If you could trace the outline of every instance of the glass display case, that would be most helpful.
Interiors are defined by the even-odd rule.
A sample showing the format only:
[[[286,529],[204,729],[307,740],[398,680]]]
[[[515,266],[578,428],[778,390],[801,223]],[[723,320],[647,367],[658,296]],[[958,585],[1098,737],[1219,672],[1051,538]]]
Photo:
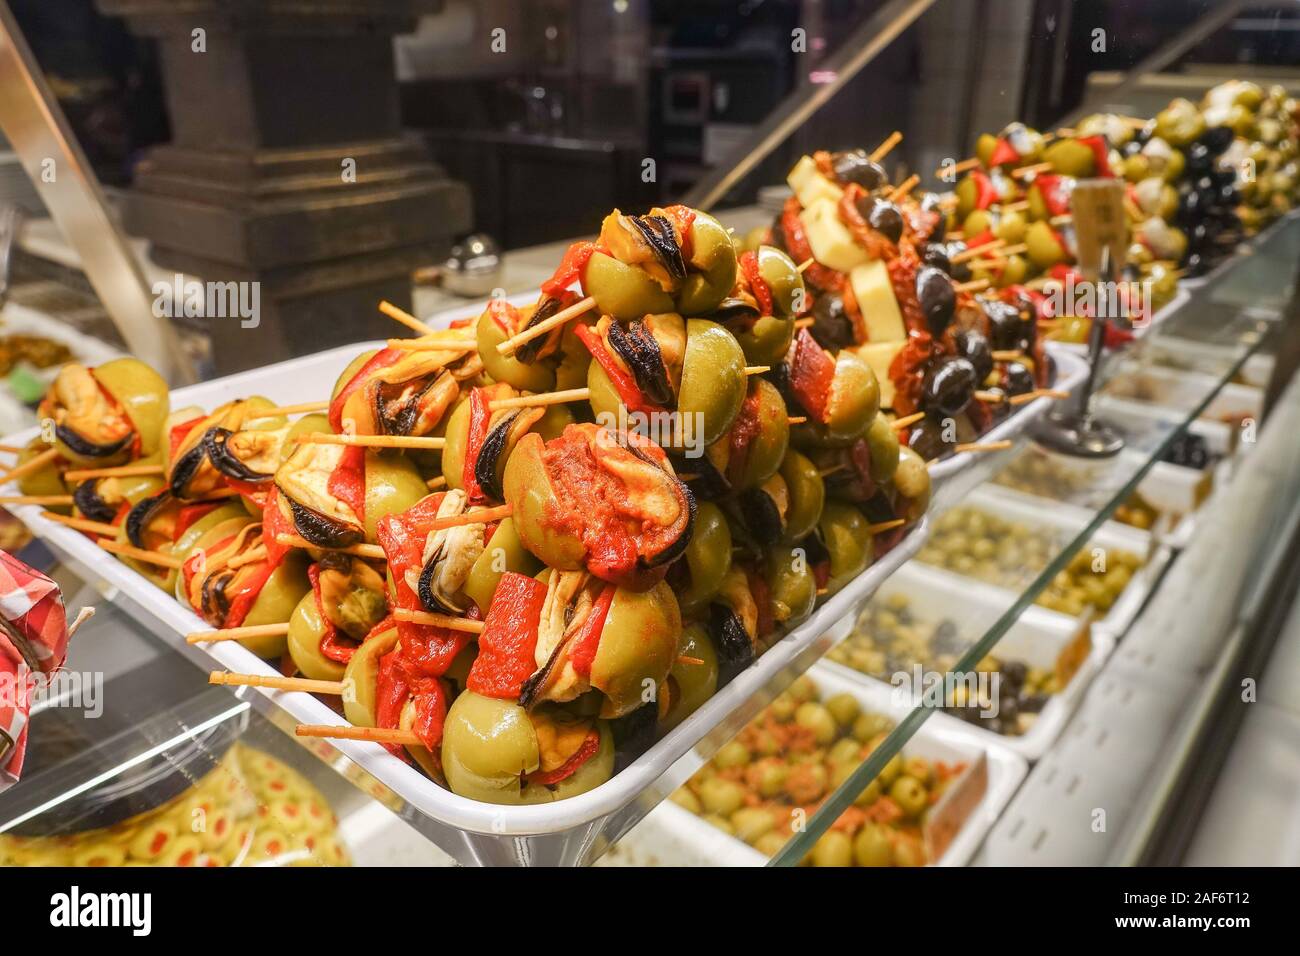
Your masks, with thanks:
[[[766,387],[781,402],[782,451],[754,482],[731,421],[715,436],[742,464],[674,460],[698,531],[700,504],[727,530],[680,564],[717,560],[750,604],[727,603],[721,584],[683,618],[697,564],[635,587],[609,579],[599,629],[621,594],[663,588],[676,631],[663,670],[637,708],[588,689],[548,702],[574,705],[541,734],[531,769],[513,772],[514,800],[432,751],[413,704],[380,728],[358,721],[345,665],[384,623],[484,635],[496,601],[460,613],[431,594],[429,553],[420,555],[416,610],[398,604],[398,573],[381,616],[318,674],[290,651],[219,639],[207,588],[186,606],[171,598],[202,573],[190,553],[166,553],[153,582],[99,547],[105,524],[79,501],[11,487],[8,551],[61,585],[68,608],[98,607],[93,627],[74,642],[61,681],[33,701],[23,779],[0,794],[0,865],[270,865],[978,866],[1179,863],[1207,798],[1203,769],[1221,765],[1241,715],[1227,705],[1254,678],[1294,591],[1300,549],[1300,217],[1296,202],[1296,101],[1262,71],[1201,101],[1224,81],[1220,34],[1248,29],[1221,12],[1204,9],[1176,34],[1129,52],[1117,76],[1038,56],[997,63],[999,50],[1033,49],[1058,3],[1012,3],[1005,30],[965,40],[974,12],[964,4],[905,0],[819,12],[809,60],[763,90],[759,115],[729,102],[756,58],[654,50],[655,74],[677,109],[640,103],[657,127],[692,145],[672,167],[672,187],[644,179],[642,206],[686,198],[678,234],[711,215],[733,266],[708,312],[739,355],[711,355],[707,376],[743,382],[736,409]],[[520,318],[573,254],[570,238],[502,253],[490,302],[452,294],[456,257],[411,290],[414,314],[383,304],[426,341],[475,327],[469,353],[520,335],[493,316]],[[264,395],[267,407],[336,417],[335,395],[309,409],[297,405],[357,376],[376,354],[419,350],[357,329],[347,345],[274,363],[217,357],[244,370],[171,390],[171,407],[199,409]],[[451,425],[398,435],[380,395],[373,436],[325,420],[320,446],[394,438],[384,453],[410,465],[416,499],[474,478],[492,522],[520,517],[522,495],[510,501],[507,438],[498,435],[504,474],[449,466]],[[1121,280],[1100,257],[1070,191],[1097,179],[1121,181],[1125,274],[1150,300],[1135,322],[1103,322],[1104,310],[1043,310],[1060,286]],[[805,342],[837,374],[836,355],[863,369],[851,395],[872,411],[842,441],[789,356]],[[626,409],[629,395],[657,385],[633,358],[578,334],[601,374],[584,369],[569,400]],[[936,370],[957,337],[943,335],[964,313],[990,360],[958,411],[943,414]],[[395,547],[362,521],[357,536],[309,540],[295,499],[286,533],[311,555],[319,628],[321,552],[394,563]],[[882,73],[886,49],[918,56],[919,71],[900,114],[847,119]],[[818,512],[804,532],[786,541],[788,444],[817,476]],[[528,142],[545,153],[538,130],[478,131],[469,139],[425,130],[433,147],[454,148],[464,170],[482,142]],[[35,404],[50,388],[52,371],[18,400],[10,428],[28,460],[43,444]],[[868,437],[876,419],[925,492],[902,491],[896,465],[877,478]],[[428,64],[429,21],[403,42],[417,91],[456,82]],[[99,366],[148,333],[137,320],[110,344],[77,334],[71,358]],[[807,595],[771,597],[785,581],[767,559],[780,547],[806,566]],[[474,393],[509,383],[502,409],[557,390],[469,371]],[[556,102],[582,101],[580,70],[531,94],[555,126]],[[182,368],[231,347],[183,323]],[[193,424],[169,419],[171,446],[156,469],[177,498],[178,451]],[[778,250],[799,295],[788,308],[759,263]],[[1000,308],[1029,324],[1014,346],[990,349]],[[1081,420],[1111,443],[1105,454],[1063,447]],[[765,361],[756,328],[784,308],[783,342]],[[235,476],[226,496],[252,507],[263,474]],[[826,501],[849,512],[839,551],[822,525]],[[2,320],[20,334],[37,298],[9,304]],[[633,290],[689,313],[681,288]],[[562,772],[578,755],[604,771],[603,783]],[[709,274],[675,238],[675,260],[694,280]],[[785,626],[769,619],[781,598],[807,606]],[[143,560],[134,532],[118,535],[116,554]],[[619,169],[633,167],[638,143],[618,136]],[[678,24],[662,8],[649,17],[661,40]],[[740,633],[749,656],[729,662],[724,639]],[[913,342],[944,343],[907,371]],[[585,251],[629,270],[607,242]],[[490,442],[491,404],[481,407],[479,446]],[[553,317],[578,293],[545,293]],[[945,295],[922,289],[922,272],[938,273]],[[1076,20],[1051,42],[1084,42]],[[1107,4],[1106,24],[1126,22],[1124,3]],[[850,572],[836,571],[845,548],[862,552]]]

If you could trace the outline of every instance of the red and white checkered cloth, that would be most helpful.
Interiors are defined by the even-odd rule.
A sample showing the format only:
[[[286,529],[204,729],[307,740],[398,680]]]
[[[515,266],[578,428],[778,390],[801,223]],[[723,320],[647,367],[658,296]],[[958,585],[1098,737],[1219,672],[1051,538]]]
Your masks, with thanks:
[[[67,620],[61,592],[56,582],[0,550],[0,791],[16,782],[21,772],[25,752],[32,674],[51,674],[64,664],[68,640]]]

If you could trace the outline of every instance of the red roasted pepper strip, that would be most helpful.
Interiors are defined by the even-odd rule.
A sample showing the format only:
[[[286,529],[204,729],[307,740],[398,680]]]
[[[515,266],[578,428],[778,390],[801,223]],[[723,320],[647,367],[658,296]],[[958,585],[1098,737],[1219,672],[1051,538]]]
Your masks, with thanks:
[[[790,384],[796,398],[808,414],[823,424],[827,419],[830,387],[835,373],[835,363],[819,346],[806,327],[796,334],[793,345],[795,350],[790,369]]]
[[[555,785],[570,777],[598,752],[600,743],[600,736],[599,731],[593,729],[588,734],[577,751],[572,755],[559,767],[549,772],[538,772],[528,775],[527,779],[530,784],[545,785]]]
[[[1017,163],[1021,159],[1020,155],[1005,137],[999,137],[988,162],[989,167],[995,167],[1011,163]]]
[[[488,302],[487,311],[490,317],[507,337],[513,336],[518,330],[519,322],[519,311],[514,305],[502,298],[493,298]]]
[[[204,421],[204,416],[199,416],[174,426],[169,433],[169,452],[168,457],[169,461],[174,461],[179,447],[191,430]]]
[[[575,334],[592,355],[610,380],[624,405],[631,411],[654,411],[656,407],[646,401],[634,378],[605,347],[598,334],[592,327],[580,323],[571,326]]]
[[[345,403],[352,394],[365,385],[366,381],[375,373],[396,363],[406,354],[403,350],[386,348],[379,351],[369,360],[361,368],[338,393],[331,401],[328,412],[328,418],[332,429],[337,433],[342,431],[342,413]]]
[[[547,586],[534,578],[510,571],[502,575],[492,599],[483,630],[478,637],[478,654],[471,668],[466,685],[467,689],[483,696],[511,700],[519,699],[523,684],[537,668],[534,658],[541,610],[545,601]]]
[[[486,498],[476,478],[476,468],[479,455],[489,432],[491,415],[487,393],[481,388],[474,388],[469,395],[469,424],[462,470],[462,482],[470,504],[481,504]]]
[[[409,696],[409,686],[399,663],[399,652],[395,650],[380,657],[376,682],[376,726],[383,728],[395,728],[399,725],[401,712]],[[393,754],[408,760],[403,747],[393,744],[383,744]]]
[[[566,251],[559,265],[553,275],[541,285],[541,291],[548,296],[558,296],[575,282],[580,280],[591,257],[600,247],[593,241],[579,241],[571,244]]]
[[[308,570],[315,605],[322,624],[323,632],[319,642],[319,649],[324,657],[337,663],[345,664],[350,661],[357,647],[356,643],[345,635],[341,636],[337,628],[325,611],[321,595],[319,566],[313,563]]]
[[[975,184],[977,190],[973,209],[987,209],[999,201],[998,193],[989,176],[979,169],[971,171],[968,175]]]
[[[224,627],[238,627],[242,625],[258,596],[276,568],[268,560],[258,563],[254,572],[247,574],[238,591],[231,600],[228,613],[223,624]]]
[[[614,584],[607,584],[595,601],[590,614],[573,640],[569,658],[570,663],[576,673],[583,677],[589,677],[592,665],[597,652],[607,616],[617,589]]]
[[[220,506],[220,502],[181,506],[178,512],[173,530],[173,543],[175,543],[186,530],[203,517]]]
[[[1078,138],[1078,142],[1090,149],[1093,154],[1095,163],[1095,176],[1106,178],[1113,176],[1109,163],[1109,147],[1104,137],[1099,135]]]
[[[327,491],[336,498],[348,504],[361,522],[365,522],[365,447],[350,446],[345,448],[338,465],[330,475],[327,484]]]
[[[745,252],[739,257],[738,262],[753,295],[759,307],[761,316],[771,316],[773,312],[773,299],[770,288],[761,275],[756,252],[751,250]]]
[[[799,216],[801,209],[797,198],[791,197],[784,205],[779,224],[787,251],[793,260],[799,264],[814,258]],[[820,289],[833,289],[837,284],[839,274],[814,261],[803,273],[804,280]]]

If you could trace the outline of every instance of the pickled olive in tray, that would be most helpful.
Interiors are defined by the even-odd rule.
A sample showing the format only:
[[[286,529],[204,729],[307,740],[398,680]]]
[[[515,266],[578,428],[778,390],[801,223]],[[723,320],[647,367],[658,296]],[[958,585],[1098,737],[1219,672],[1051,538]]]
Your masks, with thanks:
[[[593,790],[684,719],[889,550],[923,517],[930,499],[929,473],[880,412],[880,385],[870,364],[849,349],[828,355],[797,320],[808,309],[802,275],[789,255],[771,246],[739,255],[728,234],[708,215],[678,206],[607,217],[595,242],[574,245],[532,306],[492,300],[479,316],[436,331],[385,305],[421,334],[360,354],[341,372],[326,401],[287,407],[250,395],[210,408],[169,409],[165,389],[149,404],[150,376],[135,374],[136,394],[89,380],[107,368],[72,372],[50,392],[66,431],[96,414],[118,444],[88,467],[50,460],[27,476],[55,481],[72,512],[66,520],[210,624],[189,642],[237,641],[284,676],[213,674],[214,681],[308,691],[335,701],[352,728],[300,727],[302,734],[371,739],[457,794],[493,804],[542,804]]]
[[[889,718],[866,711],[849,693],[823,697],[812,679],[803,675],[718,753],[670,799],[728,834],[771,857],[791,839],[796,819],[805,819],[838,788],[894,728]],[[897,753],[818,842],[803,863],[815,866],[922,866],[929,862],[922,830],[928,810],[965,767]]]

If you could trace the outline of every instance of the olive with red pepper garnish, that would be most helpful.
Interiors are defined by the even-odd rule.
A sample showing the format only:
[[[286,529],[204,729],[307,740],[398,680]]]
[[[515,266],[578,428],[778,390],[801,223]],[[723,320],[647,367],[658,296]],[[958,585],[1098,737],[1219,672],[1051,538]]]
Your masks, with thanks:
[[[490,411],[488,429],[477,454],[473,469],[476,481],[488,499],[501,501],[504,472],[510,456],[523,434],[535,432],[545,440],[555,437],[574,421],[571,410],[566,405],[552,405],[543,407]],[[445,441],[441,457],[441,472],[449,489],[465,489],[465,458],[470,445],[470,427],[473,408],[469,400],[457,404],[446,421]],[[514,390],[502,384],[484,386],[483,400],[488,402],[516,396]]]
[[[896,513],[910,524],[917,522],[923,517],[929,505],[931,494],[931,479],[925,460],[913,448],[903,446],[900,450],[900,460],[892,481],[893,488],[897,496],[894,509]]]
[[[888,175],[882,166],[871,159],[869,154],[863,148],[832,153],[831,158],[832,171],[842,184],[856,183],[869,193],[888,183]]]
[[[86,480],[79,483],[73,493],[74,515],[105,523],[114,523],[124,504],[131,508],[145,498],[160,491],[164,484],[158,476],[142,476],[118,476]]]
[[[162,443],[163,427],[169,408],[169,393],[166,382],[144,363],[134,358],[122,358],[91,368],[73,362],[62,367],[37,410],[38,417],[53,422],[54,446],[64,460],[85,466],[109,465],[135,457],[149,457],[157,452]]]
[[[774,247],[764,245],[757,250],[757,272],[770,293],[772,301],[772,314],[778,317],[793,319],[804,307],[805,286],[796,264],[788,254]]]
[[[458,695],[447,712],[441,746],[441,761],[449,789],[460,796],[495,804],[520,805],[547,803],[591,790],[611,777],[614,769],[614,745],[608,722],[575,716],[558,707],[547,707],[531,713],[515,702],[488,697],[467,690]],[[597,750],[571,775],[550,786],[536,777],[577,752],[592,732],[600,735]]]
[[[930,417],[937,419],[955,417],[965,410],[979,384],[979,379],[974,365],[970,360],[960,356],[944,356],[928,368],[923,379],[921,405]]]
[[[956,301],[956,296],[951,278],[947,273],[934,266],[924,266],[918,270],[915,281],[917,298],[931,334],[936,337],[940,336],[946,331],[954,316]]]
[[[323,641],[332,633],[336,636],[337,650],[359,644],[389,614],[384,577],[372,567],[359,559],[337,553],[326,553],[317,564],[318,597],[314,589],[305,594],[290,615],[286,649],[298,670],[305,678],[338,681],[344,678],[347,666],[346,654],[328,653]]]
[[[749,376],[747,382],[747,395],[740,411],[727,432],[707,449],[706,454],[715,467],[724,475],[733,491],[742,491],[756,487],[778,470],[788,447],[790,430],[789,417],[784,400],[774,385],[759,376]]]
[[[493,596],[503,574],[509,571],[531,576],[541,571],[540,563],[524,546],[517,533],[513,518],[507,517],[500,522],[487,540],[483,550],[474,561],[462,588],[464,594],[476,604],[482,614],[486,615]]]
[[[662,579],[668,564],[680,556],[689,542],[697,504],[687,486],[677,479],[662,448],[634,432],[617,435],[592,423],[569,425],[559,437],[546,442],[532,432],[521,439],[507,463],[504,479],[505,501],[513,506],[513,523],[523,545],[549,567],[564,570],[585,569],[606,580],[629,587],[649,588]]]

